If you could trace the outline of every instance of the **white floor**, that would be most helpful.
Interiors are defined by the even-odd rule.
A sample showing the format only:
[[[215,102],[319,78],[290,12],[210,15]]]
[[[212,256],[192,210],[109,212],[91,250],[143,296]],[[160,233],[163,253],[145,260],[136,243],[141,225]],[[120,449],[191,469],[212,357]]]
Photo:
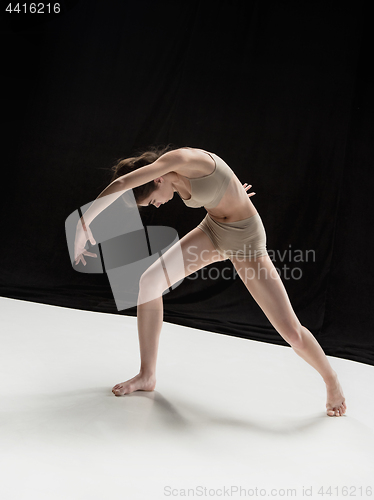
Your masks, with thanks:
[[[231,337],[164,323],[160,343],[157,386],[154,392],[138,392],[117,399],[111,392],[112,386],[135,375],[139,367],[139,357],[136,318],[75,310],[4,298],[0,298],[1,313],[0,392],[0,496],[2,500],[24,499],[73,500],[162,499],[170,497],[237,498],[272,496],[300,498],[370,498],[374,493],[374,406],[372,394],[374,383],[374,366],[331,357],[330,362],[339,375],[345,393],[348,410],[346,416],[336,418],[325,415],[325,387],[319,375],[289,348]]]

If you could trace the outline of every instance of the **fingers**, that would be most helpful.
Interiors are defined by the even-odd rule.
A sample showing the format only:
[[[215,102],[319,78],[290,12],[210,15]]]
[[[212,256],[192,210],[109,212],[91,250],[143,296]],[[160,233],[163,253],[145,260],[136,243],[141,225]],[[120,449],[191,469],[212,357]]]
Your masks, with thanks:
[[[247,183],[244,183],[243,186],[246,192],[247,191],[253,186],[251,185],[247,185]],[[256,193],[254,192],[252,193],[247,193],[248,195],[248,197],[254,196]]]
[[[84,255],[92,257],[95,257],[96,259],[97,255],[97,254],[86,251],[85,253],[84,251]]]
[[[75,258],[75,265],[78,265],[81,260],[84,266],[85,264],[86,266],[86,262],[83,256],[84,255],[92,257],[97,258],[97,254],[90,252],[89,252],[86,250],[79,255],[79,256]]]

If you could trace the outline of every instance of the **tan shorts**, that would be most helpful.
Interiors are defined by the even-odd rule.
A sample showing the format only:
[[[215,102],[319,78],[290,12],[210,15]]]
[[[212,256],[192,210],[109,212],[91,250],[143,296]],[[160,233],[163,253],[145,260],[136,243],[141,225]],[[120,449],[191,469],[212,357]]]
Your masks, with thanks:
[[[266,247],[266,232],[260,216],[258,213],[248,218],[239,221],[224,223],[215,221],[208,213],[198,226],[211,240],[214,246],[224,259],[229,259],[232,257],[254,259],[261,256],[268,255]]]

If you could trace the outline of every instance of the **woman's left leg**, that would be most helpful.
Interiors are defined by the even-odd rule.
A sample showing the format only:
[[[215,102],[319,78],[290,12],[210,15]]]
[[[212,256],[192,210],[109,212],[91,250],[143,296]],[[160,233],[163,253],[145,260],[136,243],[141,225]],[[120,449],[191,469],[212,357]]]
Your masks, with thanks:
[[[346,412],[345,399],[335,371],[332,368],[322,348],[309,330],[301,325],[293,309],[283,283],[270,258],[267,254],[255,260],[231,258],[237,272],[251,294],[274,327],[291,346],[295,352],[319,372],[326,384],[327,392],[327,415],[332,416],[340,416]]]

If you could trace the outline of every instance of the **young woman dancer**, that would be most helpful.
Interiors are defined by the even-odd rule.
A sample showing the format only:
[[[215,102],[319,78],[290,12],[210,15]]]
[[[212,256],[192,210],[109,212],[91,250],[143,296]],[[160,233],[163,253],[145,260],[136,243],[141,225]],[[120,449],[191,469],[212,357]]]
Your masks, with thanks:
[[[118,397],[138,390],[153,391],[156,384],[156,364],[159,340],[163,319],[163,292],[181,279],[214,262],[230,258],[238,274],[273,326],[299,356],[319,372],[325,382],[327,391],[327,416],[340,416],[346,413],[345,399],[336,373],[332,368],[320,345],[310,331],[300,323],[293,309],[283,284],[266,250],[266,233],[259,214],[250,199],[254,193],[246,193],[251,186],[241,183],[229,166],[216,154],[194,148],[181,148],[167,151],[168,147],[160,151],[148,151],[139,156],[122,160],[113,168],[114,172],[112,181],[86,212],[78,224],[75,243],[75,263],[85,263],[84,256],[94,256],[84,248],[87,240],[94,242],[89,226],[93,219],[103,210],[126,191],[132,189],[138,206],[153,206],[157,208],[171,200],[176,191],[187,206],[194,208],[203,206],[208,212],[203,221],[163,254],[163,262],[159,258],[144,272],[140,279],[137,316],[141,363],[139,374],[127,381],[114,386],[112,392]],[[184,269],[177,264],[177,252],[183,251]],[[192,247],[194,252],[187,251]]]

